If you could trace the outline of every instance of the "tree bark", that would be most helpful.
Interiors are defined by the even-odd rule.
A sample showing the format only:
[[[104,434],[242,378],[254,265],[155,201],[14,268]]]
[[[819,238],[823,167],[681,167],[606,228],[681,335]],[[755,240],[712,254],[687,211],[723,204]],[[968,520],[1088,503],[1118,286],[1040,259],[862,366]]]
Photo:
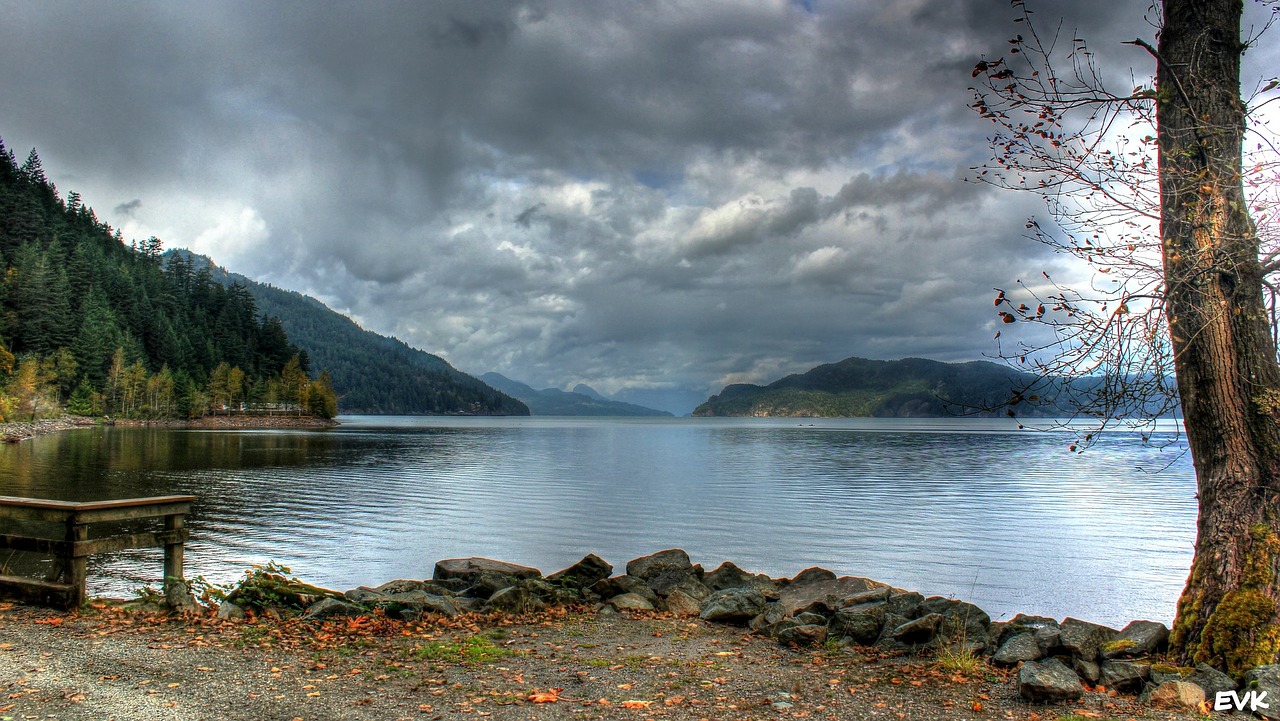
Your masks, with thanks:
[[[1157,110],[1161,203],[1161,230],[1167,311],[1186,432],[1198,480],[1199,515],[1195,555],[1187,584],[1180,599],[1171,642],[1174,651],[1190,662],[1206,662],[1234,673],[1280,659],[1280,399],[1280,372],[1263,302],[1263,272],[1259,258],[1259,243],[1243,192],[1241,152],[1246,112],[1239,95],[1242,0],[1163,0],[1164,20],[1158,43]]]

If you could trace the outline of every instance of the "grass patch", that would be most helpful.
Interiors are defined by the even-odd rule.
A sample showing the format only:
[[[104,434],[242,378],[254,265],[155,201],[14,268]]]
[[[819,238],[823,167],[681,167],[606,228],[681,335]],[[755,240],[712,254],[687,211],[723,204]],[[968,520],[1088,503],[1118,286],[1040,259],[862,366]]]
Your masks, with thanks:
[[[968,644],[957,644],[941,647],[937,653],[937,660],[940,666],[945,670],[952,673],[960,673],[974,676],[986,668],[986,662],[982,657],[976,654]]]
[[[408,651],[409,656],[417,660],[446,660],[477,663],[486,663],[511,656],[514,652],[509,649],[497,647],[487,635],[475,635],[461,641],[434,641],[416,646]]]

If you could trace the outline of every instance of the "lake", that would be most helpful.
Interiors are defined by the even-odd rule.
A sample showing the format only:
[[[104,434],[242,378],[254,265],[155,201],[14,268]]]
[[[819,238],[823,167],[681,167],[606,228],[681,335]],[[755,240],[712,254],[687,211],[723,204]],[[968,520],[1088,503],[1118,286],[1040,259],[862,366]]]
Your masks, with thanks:
[[[220,583],[233,581],[250,565],[276,560],[305,580],[341,590],[401,578],[429,578],[436,559],[482,555],[555,571],[593,551],[621,569],[632,558],[675,546],[710,570],[726,559],[752,571],[787,577],[814,565],[922,592],[974,601],[996,619],[1024,612],[1061,618],[1068,615],[1118,626],[1138,617],[1170,623],[1192,558],[1196,513],[1194,471],[1172,434],[1145,444],[1136,432],[1110,432],[1084,454],[1073,453],[1066,433],[1023,430],[1005,419],[638,419],[399,417],[349,416],[330,431],[215,431],[101,427],[59,433],[0,448],[0,495],[90,500],[184,493],[196,494],[186,572]],[[160,551],[118,553],[90,563],[90,593],[125,596],[141,585],[159,586]]]

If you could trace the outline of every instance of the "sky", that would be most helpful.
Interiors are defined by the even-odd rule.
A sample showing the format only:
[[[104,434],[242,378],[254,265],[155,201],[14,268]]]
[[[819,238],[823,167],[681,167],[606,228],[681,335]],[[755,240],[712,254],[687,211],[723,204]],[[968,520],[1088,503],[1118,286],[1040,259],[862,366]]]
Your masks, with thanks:
[[[730,382],[763,382],[847,357],[978,360],[996,354],[993,291],[1044,271],[1068,277],[1079,270],[1023,236],[1025,220],[1045,213],[1039,199],[965,181],[988,158],[991,127],[968,108],[974,63],[1005,54],[1016,12],[1004,0],[747,0],[330,2],[125,0],[109,3],[0,0],[0,136],[21,161],[32,146],[62,193],[74,190],[127,239],[161,238],[167,248],[186,247],[237,273],[314,296],[371,330],[400,338],[475,375],[493,370],[539,388],[588,384],[600,392],[682,413]],[[1040,24],[1085,36],[1111,78],[1151,77],[1150,57],[1124,40],[1155,38],[1144,0],[1033,3]],[[1273,36],[1246,56],[1246,83],[1280,62]]]

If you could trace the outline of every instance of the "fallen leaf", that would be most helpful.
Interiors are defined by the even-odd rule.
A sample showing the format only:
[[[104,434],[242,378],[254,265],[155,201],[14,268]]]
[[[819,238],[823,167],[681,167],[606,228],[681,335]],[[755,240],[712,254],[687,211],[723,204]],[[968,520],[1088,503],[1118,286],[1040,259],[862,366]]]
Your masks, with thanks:
[[[629,701],[624,701],[619,705],[623,708],[634,709],[647,709],[652,705],[653,701],[627,700]]]
[[[554,703],[559,701],[559,694],[562,688],[554,688],[547,691],[539,691],[535,689],[534,693],[530,694],[526,699],[534,703]]]

